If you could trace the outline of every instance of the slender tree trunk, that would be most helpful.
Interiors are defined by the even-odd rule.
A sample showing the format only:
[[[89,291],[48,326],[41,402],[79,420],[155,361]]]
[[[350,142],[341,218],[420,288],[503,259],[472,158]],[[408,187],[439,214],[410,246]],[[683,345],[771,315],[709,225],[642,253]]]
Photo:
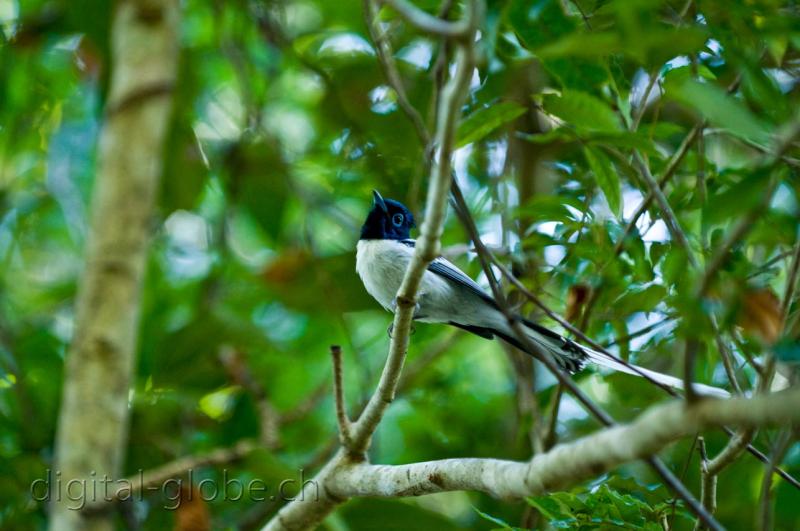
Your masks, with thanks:
[[[145,268],[152,211],[162,167],[163,146],[171,109],[172,92],[177,70],[179,13],[177,0],[126,0],[118,2],[113,19],[112,36],[112,76],[104,126],[99,138],[97,175],[94,189],[85,268],[78,295],[75,335],[66,362],[64,387],[56,444],[56,462],[53,475],[60,473],[60,489],[51,483],[52,510],[49,528],[53,531],[113,529],[113,514],[87,516],[76,509],[81,503],[103,498],[106,478],[114,481],[121,474],[129,419],[129,388],[136,350],[142,279]],[[110,493],[114,485],[108,482],[107,488]]]

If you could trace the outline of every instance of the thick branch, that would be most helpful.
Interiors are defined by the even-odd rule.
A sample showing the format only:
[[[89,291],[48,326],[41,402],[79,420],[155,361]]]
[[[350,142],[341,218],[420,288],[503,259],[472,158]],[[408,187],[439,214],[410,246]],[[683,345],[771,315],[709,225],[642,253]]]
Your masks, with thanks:
[[[675,401],[652,408],[630,424],[608,428],[573,442],[562,444],[528,462],[519,462],[490,459],[451,459],[397,466],[356,463],[344,466],[327,480],[326,489],[331,495],[342,497],[365,496],[393,497],[412,496],[455,490],[476,490],[501,498],[520,498],[539,494],[595,476],[622,464],[654,455],[673,441],[709,428],[730,424],[753,428],[769,425],[795,424],[800,422],[800,390],[795,389],[767,396],[722,400],[706,399],[687,407],[684,402]]]

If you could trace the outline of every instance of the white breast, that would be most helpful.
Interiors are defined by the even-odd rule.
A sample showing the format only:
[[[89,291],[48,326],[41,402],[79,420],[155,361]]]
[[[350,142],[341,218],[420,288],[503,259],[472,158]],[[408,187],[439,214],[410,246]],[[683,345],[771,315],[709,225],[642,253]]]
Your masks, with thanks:
[[[468,325],[488,326],[487,318],[493,324],[498,318],[504,322],[502,315],[488,305],[471,291],[427,270],[423,276],[417,299],[419,306],[416,319],[425,322],[456,322]],[[372,296],[387,310],[393,311],[392,305],[415,249],[394,240],[360,240],[357,245],[356,269],[368,293]]]
[[[357,244],[356,269],[368,293],[373,297],[387,310],[392,310],[392,303],[400,286],[408,264],[415,250],[394,240],[360,240]]]

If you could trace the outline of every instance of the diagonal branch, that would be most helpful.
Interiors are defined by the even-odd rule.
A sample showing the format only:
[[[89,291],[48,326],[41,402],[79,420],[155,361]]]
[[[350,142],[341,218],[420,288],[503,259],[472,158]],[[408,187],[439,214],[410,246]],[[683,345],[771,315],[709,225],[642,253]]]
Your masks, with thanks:
[[[438,256],[447,206],[447,197],[451,184],[451,160],[455,145],[455,134],[474,68],[475,60],[473,45],[477,27],[482,15],[482,3],[478,0],[468,2],[465,18],[459,24],[468,27],[467,38],[458,45],[455,72],[445,87],[438,109],[438,125],[435,137],[439,157],[433,162],[426,206],[426,215],[414,253],[397,294],[392,338],[388,356],[377,387],[360,416],[350,427],[348,448],[342,448],[303,489],[301,495],[284,507],[265,525],[264,530],[291,529],[304,529],[314,526],[347,497],[336,494],[329,486],[341,469],[354,463],[363,462],[373,434],[395,396],[408,349],[411,324],[416,306],[416,296],[428,264]]]
[[[439,108],[439,125],[435,137],[439,152],[438,159],[434,162],[426,205],[426,216],[411,260],[396,298],[397,306],[393,326],[394,332],[387,361],[378,386],[352,431],[352,449],[357,452],[366,450],[370,438],[388,405],[394,398],[408,345],[410,328],[416,302],[416,295],[427,267],[440,253],[440,241],[447,209],[447,194],[451,184],[451,157],[455,147],[455,136],[462,105],[467,93],[475,62],[472,44],[458,47],[455,74],[446,86]],[[474,35],[478,13],[477,2],[472,2],[467,16]]]

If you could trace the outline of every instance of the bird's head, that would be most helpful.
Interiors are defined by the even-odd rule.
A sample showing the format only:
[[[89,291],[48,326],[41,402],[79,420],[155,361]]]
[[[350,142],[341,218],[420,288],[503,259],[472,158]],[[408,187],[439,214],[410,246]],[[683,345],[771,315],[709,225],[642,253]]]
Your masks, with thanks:
[[[373,191],[373,205],[361,229],[361,239],[366,240],[392,239],[401,240],[410,238],[410,229],[415,227],[413,215],[402,203],[391,199],[384,199],[377,191]]]

